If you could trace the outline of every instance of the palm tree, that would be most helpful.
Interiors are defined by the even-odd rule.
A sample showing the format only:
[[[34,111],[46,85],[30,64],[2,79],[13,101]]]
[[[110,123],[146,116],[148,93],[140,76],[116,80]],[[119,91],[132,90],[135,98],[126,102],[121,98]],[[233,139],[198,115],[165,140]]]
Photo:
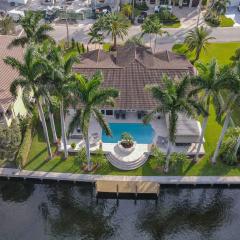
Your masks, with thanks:
[[[15,39],[10,43],[9,47],[18,46],[20,46],[19,45],[23,47],[27,44],[31,44],[32,43],[36,44],[41,43],[46,40],[48,40],[54,43],[54,39],[47,34],[48,32],[53,30],[53,26],[52,28],[49,24],[42,24],[40,23],[43,17],[41,13],[37,12],[29,11],[27,11],[24,17],[21,17],[20,21],[20,25],[21,25],[24,31],[24,35],[21,37]]]
[[[41,97],[46,97],[47,95],[45,84],[42,81],[42,74],[46,71],[46,67],[43,61],[42,62],[33,47],[28,47],[24,55],[23,63],[16,59],[12,57],[8,57],[4,59],[4,62],[9,65],[14,69],[16,69],[19,73],[19,77],[14,80],[11,85],[10,90],[13,95],[17,97],[18,87],[21,87],[23,92],[23,100],[28,109],[31,93],[36,101],[39,114],[43,129],[45,139],[47,143],[47,147],[48,153],[50,159],[52,158],[52,154],[49,137],[47,127],[43,110],[41,101]]]
[[[104,37],[102,33],[99,33],[98,29],[97,29],[93,27],[91,27],[90,30],[91,31],[87,34],[91,37],[90,38],[88,42],[88,44],[90,43],[95,44],[95,50],[96,48],[96,44],[99,44],[99,48],[100,50],[100,45],[102,45],[104,40]]]
[[[231,1],[229,0],[216,0],[218,1],[214,2],[211,8],[211,10],[215,11],[217,14],[218,15],[225,15],[225,14],[227,10],[228,5],[232,4],[231,3]]]
[[[228,82],[228,86],[227,87],[230,92],[229,98],[227,100],[224,106],[218,115],[219,118],[225,118],[221,134],[218,141],[214,154],[212,158],[212,163],[215,164],[219,153],[219,150],[221,146],[223,140],[228,127],[231,119],[231,115],[235,104],[240,100],[240,62],[235,69],[233,69],[229,66],[225,66],[222,70],[220,74],[225,78],[226,78]]]
[[[122,14],[129,18],[130,19],[132,14],[133,8],[131,4],[123,4],[121,10]]]
[[[150,47],[152,47],[152,34],[154,34],[154,30],[152,22],[152,21],[149,17],[147,18],[146,18],[141,26],[142,33],[141,36],[142,37],[147,34],[149,35],[150,39]]]
[[[0,20],[0,28],[1,34],[6,35],[11,34],[9,33],[14,33],[15,31],[15,24],[12,18],[13,17],[7,16],[5,17],[4,18]]]
[[[202,26],[201,27],[197,27],[190,31],[189,32],[186,37],[184,41],[189,51],[191,52],[195,51],[195,58],[193,61],[194,64],[199,58],[202,51],[202,50],[206,51],[207,48],[210,40],[215,39],[214,37],[209,37],[210,33],[208,29]]]
[[[92,26],[95,28],[99,31],[105,32],[107,35],[111,35],[113,42],[113,49],[115,50],[117,46],[117,38],[121,38],[123,40],[126,35],[127,37],[128,31],[128,27],[129,29],[130,24],[129,20],[123,15],[119,13],[109,13],[111,14],[107,14],[99,18],[95,24]]]
[[[201,104],[197,102],[197,101],[192,95],[188,94],[188,90],[191,82],[189,77],[185,77],[178,83],[172,79],[171,79],[166,75],[162,78],[165,85],[164,89],[157,85],[149,85],[145,88],[150,91],[155,99],[158,103],[155,109],[152,110],[149,114],[144,117],[144,123],[149,123],[156,113],[162,113],[166,114],[169,123],[168,134],[168,144],[166,160],[165,168],[165,172],[168,172],[169,164],[169,160],[172,149],[175,143],[177,123],[179,114],[183,114],[189,117],[195,117],[197,111],[201,113],[205,112]]]
[[[220,90],[222,90],[227,83],[226,78],[222,78],[222,76],[219,72],[219,68],[216,60],[212,58],[212,60],[209,64],[197,63],[197,67],[199,72],[198,76],[192,78],[192,84],[197,87],[190,93],[194,95],[200,92],[203,96],[203,102],[206,113],[203,120],[202,127],[202,131],[200,137],[199,143],[197,147],[197,151],[195,157],[195,161],[198,161],[200,150],[203,143],[205,133],[208,120],[211,101],[213,100],[213,103],[217,112],[219,112],[221,101]]]
[[[48,81],[49,87],[52,94],[57,97],[60,107],[61,131],[62,138],[64,149],[64,157],[66,160],[68,156],[67,143],[67,139],[66,132],[64,107],[69,97],[69,89],[71,85],[74,81],[74,75],[72,72],[72,67],[74,63],[78,62],[77,52],[72,50],[68,51],[63,51],[60,47],[56,47],[52,46],[52,48],[46,57],[46,60],[48,64],[48,76],[45,77]]]
[[[114,105],[114,98],[118,97],[118,91],[112,88],[102,88],[101,85],[103,82],[103,78],[101,73],[97,72],[89,79],[81,75],[77,74],[76,77],[76,85],[73,89],[74,94],[80,101],[81,105],[81,109],[77,110],[75,115],[69,126],[69,133],[73,132],[76,127],[80,126],[82,132],[84,137],[86,148],[88,164],[88,169],[90,172],[91,168],[90,144],[89,141],[89,126],[91,117],[95,118],[107,135],[111,135],[111,131],[103,115],[99,109],[101,106],[108,104]]]

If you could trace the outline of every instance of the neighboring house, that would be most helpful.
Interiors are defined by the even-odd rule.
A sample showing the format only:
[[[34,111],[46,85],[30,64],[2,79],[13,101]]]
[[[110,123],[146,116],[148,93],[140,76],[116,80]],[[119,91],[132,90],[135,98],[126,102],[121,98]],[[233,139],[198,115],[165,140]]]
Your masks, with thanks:
[[[90,77],[97,71],[101,71],[104,78],[103,87],[112,87],[119,90],[119,96],[116,100],[116,105],[113,107],[103,107],[102,111],[106,116],[108,123],[142,123],[142,116],[153,109],[157,103],[154,99],[149,91],[146,91],[145,86],[149,84],[157,84],[165,88],[162,79],[165,74],[175,81],[177,81],[186,75],[192,75],[196,72],[193,66],[184,56],[175,54],[169,51],[164,51],[153,54],[150,48],[129,44],[118,48],[116,53],[108,53],[101,50],[94,50],[84,54],[81,56],[80,63],[74,66],[74,71]],[[199,141],[201,129],[200,123],[194,119],[190,119],[185,116],[179,116],[177,125],[176,144],[180,148],[175,151],[181,151],[183,146],[186,152],[190,155],[194,154],[196,145]],[[166,143],[168,136],[168,124],[166,116],[162,115],[155,115],[155,119],[151,123],[151,127],[148,134],[153,136],[147,140],[146,143],[160,144],[162,148],[166,150]],[[101,134],[101,128],[93,123],[90,127],[90,134],[97,132]],[[139,139],[144,139],[144,134],[149,135],[143,132]],[[117,130],[122,127],[120,124]],[[123,126],[123,131],[126,131]]]
[[[18,77],[18,73],[9,66],[4,63],[3,59],[8,56],[11,56],[22,60],[24,50],[21,48],[16,48],[8,49],[9,43],[15,38],[12,36],[5,36],[7,35],[1,36],[0,34],[0,124],[8,127],[11,123],[14,118],[19,115],[26,115],[26,110],[23,103],[21,96],[21,89],[18,89],[18,97],[16,98],[13,97],[10,92],[10,86],[13,80]]]

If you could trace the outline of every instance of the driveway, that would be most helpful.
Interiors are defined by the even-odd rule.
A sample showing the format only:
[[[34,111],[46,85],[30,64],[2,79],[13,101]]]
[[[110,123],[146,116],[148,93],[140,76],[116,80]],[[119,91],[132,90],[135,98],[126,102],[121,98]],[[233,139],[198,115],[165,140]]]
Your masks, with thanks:
[[[226,17],[228,17],[234,20],[235,23],[234,26],[240,26],[240,13],[237,8],[238,7],[229,7],[226,14]]]

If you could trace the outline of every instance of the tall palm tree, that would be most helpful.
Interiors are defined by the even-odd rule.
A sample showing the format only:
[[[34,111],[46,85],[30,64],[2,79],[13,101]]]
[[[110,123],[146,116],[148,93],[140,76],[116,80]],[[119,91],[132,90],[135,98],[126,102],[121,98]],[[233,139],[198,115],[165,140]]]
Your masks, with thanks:
[[[176,137],[176,133],[178,117],[179,114],[183,114],[189,117],[195,117],[197,111],[199,114],[204,112],[202,105],[191,95],[188,92],[189,87],[191,82],[189,77],[185,77],[178,83],[171,79],[166,75],[162,78],[165,85],[164,89],[157,85],[149,85],[145,88],[150,91],[155,99],[158,103],[155,109],[152,110],[149,114],[144,117],[144,123],[149,123],[156,113],[162,113],[166,114],[168,121],[169,125],[168,130],[168,144],[166,160],[165,168],[165,172],[168,172],[170,155],[172,151],[172,147],[174,146]]]
[[[146,18],[141,26],[141,30],[142,32],[141,37],[143,37],[145,35],[149,35],[150,41],[150,47],[152,47],[152,34],[154,34],[154,30],[153,26],[152,21],[149,17],[147,18]]]
[[[50,90],[53,95],[56,96],[59,102],[60,110],[61,128],[61,132],[64,150],[64,156],[65,160],[68,156],[67,143],[66,129],[65,122],[65,115],[64,106],[65,106],[69,96],[69,89],[71,85],[74,81],[74,75],[72,69],[74,63],[78,62],[77,51],[63,51],[60,47],[56,47],[52,46],[52,48],[49,52],[46,58],[47,59],[49,74],[45,78],[49,80],[48,83],[50,86]]]
[[[224,66],[226,67],[222,69],[221,74],[221,75],[227,79],[228,83],[228,89],[230,92],[229,96],[224,106],[218,115],[219,118],[225,118],[221,134],[220,135],[214,154],[212,158],[212,163],[215,164],[218,156],[221,145],[228,127],[231,119],[231,115],[235,104],[239,101],[240,101],[240,62],[235,69],[233,69],[229,66]]]
[[[77,74],[76,77],[76,86],[74,86],[73,91],[75,95],[80,101],[81,105],[81,109],[77,110],[75,115],[69,126],[69,133],[73,132],[76,127],[80,126],[82,132],[84,137],[86,148],[88,164],[88,169],[90,172],[91,168],[90,144],[89,142],[89,126],[91,117],[95,118],[107,135],[111,135],[111,131],[104,117],[99,108],[107,104],[114,105],[114,100],[118,95],[118,91],[112,88],[102,88],[101,86],[103,82],[103,78],[101,73],[97,72],[89,79],[81,75]]]
[[[202,50],[206,51],[207,48],[210,40],[214,39],[216,38],[208,36],[210,35],[210,34],[209,30],[205,27],[201,26],[202,27],[197,27],[190,31],[189,32],[186,37],[184,41],[189,51],[191,52],[195,51],[195,58],[193,61],[194,64],[199,58],[202,51]]]
[[[127,37],[128,32],[128,29],[130,25],[130,21],[123,15],[119,13],[110,13],[100,17],[94,25],[93,27],[94,27],[100,31],[104,32],[108,35],[111,35],[113,42],[113,49],[115,50],[117,46],[117,38],[121,38],[123,40],[126,35]]]
[[[91,31],[87,34],[91,37],[90,38],[88,42],[88,44],[90,43],[95,44],[95,50],[96,48],[96,44],[99,44],[99,48],[100,50],[100,45],[102,45],[104,40],[104,37],[102,33],[99,33],[98,29],[97,29],[93,27],[91,27],[90,30]]]
[[[19,46],[19,45],[23,47],[27,44],[31,44],[32,43],[36,44],[41,43],[46,40],[50,40],[48,41],[54,42],[54,39],[48,35],[48,32],[53,30],[52,26],[48,24],[41,24],[41,21],[43,18],[42,14],[38,12],[28,11],[27,11],[24,17],[21,17],[20,22],[20,24],[24,31],[24,35],[21,37],[15,39],[10,43],[9,47]]]
[[[13,17],[8,16],[4,17],[4,18],[0,20],[0,30],[1,34],[6,35],[12,33],[16,32],[15,31],[15,24],[12,18]]]
[[[229,0],[218,0],[214,2],[211,8],[211,10],[215,11],[217,14],[218,15],[224,15],[226,13],[228,5],[232,4],[231,3],[231,1]]]
[[[52,154],[48,131],[43,110],[42,105],[41,98],[47,96],[46,88],[44,83],[42,81],[42,76],[46,69],[45,62],[41,61],[33,47],[28,47],[24,55],[23,63],[15,58],[11,57],[4,58],[4,62],[9,65],[14,69],[16,69],[19,73],[19,77],[14,80],[11,85],[10,90],[13,95],[17,97],[18,87],[21,87],[23,92],[23,99],[26,106],[28,107],[31,94],[32,94],[36,101],[37,106],[44,133],[44,136],[47,143],[47,147],[48,153],[50,159],[52,158]]]
[[[222,77],[222,75],[220,74],[218,65],[216,60],[212,58],[212,60],[209,64],[197,63],[197,67],[199,72],[198,76],[192,78],[192,84],[197,87],[190,93],[194,95],[198,93],[202,94],[203,98],[203,102],[206,113],[203,120],[202,127],[202,131],[200,137],[199,143],[197,147],[197,151],[195,157],[195,161],[198,161],[200,150],[203,143],[205,133],[210,112],[209,113],[211,101],[213,101],[213,103],[217,112],[219,112],[221,101],[220,90],[222,90],[227,84],[227,79]]]

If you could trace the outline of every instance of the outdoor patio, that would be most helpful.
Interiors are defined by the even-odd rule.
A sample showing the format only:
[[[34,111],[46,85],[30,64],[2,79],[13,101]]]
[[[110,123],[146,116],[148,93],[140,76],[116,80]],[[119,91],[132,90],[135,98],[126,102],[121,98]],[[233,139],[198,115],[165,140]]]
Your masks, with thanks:
[[[167,125],[166,121],[165,116],[156,116],[156,118],[152,120],[150,124],[154,131],[153,139],[151,144],[140,144],[136,143],[134,150],[128,153],[124,153],[119,150],[117,143],[108,143],[102,142],[102,130],[100,126],[94,118],[91,119],[90,124],[89,132],[90,140],[90,148],[91,152],[93,152],[100,148],[100,144],[102,147],[102,149],[105,153],[109,161],[116,167],[120,169],[125,170],[134,169],[141,166],[147,161],[148,157],[151,153],[151,148],[152,144],[158,146],[162,152],[166,153],[168,144],[168,134]],[[125,113],[124,120],[122,117],[116,118],[116,114],[108,116],[105,115],[106,120],[110,123],[142,123],[142,118],[140,119],[137,112],[130,111]],[[68,140],[68,148],[69,152],[78,152],[85,144],[82,134],[80,129],[76,129],[70,136]],[[191,144],[176,145],[172,148],[174,152],[181,152],[191,156],[195,155],[197,148],[196,142]],[[67,129],[74,113],[74,110],[70,110],[65,119]],[[203,145],[200,152],[201,156],[205,153]],[[178,132],[182,132],[182,125],[178,128]],[[71,146],[72,142],[76,144],[74,150]],[[63,151],[63,143],[59,148],[60,151]],[[183,124],[181,122],[181,117],[179,124]]]

